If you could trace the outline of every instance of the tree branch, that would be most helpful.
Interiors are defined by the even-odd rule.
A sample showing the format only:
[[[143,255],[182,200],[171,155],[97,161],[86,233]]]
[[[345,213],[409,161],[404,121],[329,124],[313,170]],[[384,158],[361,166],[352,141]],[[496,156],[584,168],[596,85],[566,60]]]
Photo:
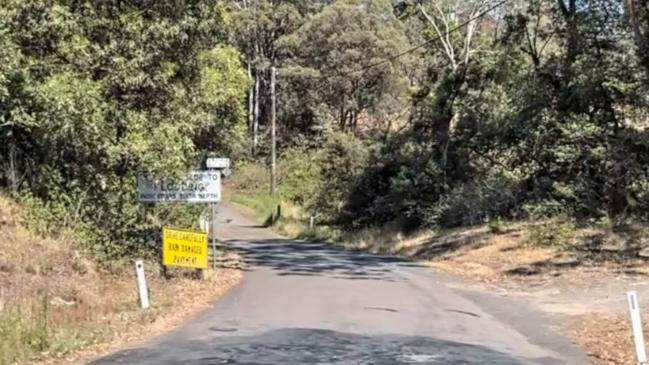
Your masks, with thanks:
[[[448,40],[448,33],[447,31],[446,38],[439,28],[436,21],[429,15],[420,3],[418,6],[419,10],[426,19],[433,27],[437,34],[440,41],[441,42],[445,52],[451,63],[454,70],[458,69],[457,68],[457,64],[454,53],[452,49],[452,46]]]

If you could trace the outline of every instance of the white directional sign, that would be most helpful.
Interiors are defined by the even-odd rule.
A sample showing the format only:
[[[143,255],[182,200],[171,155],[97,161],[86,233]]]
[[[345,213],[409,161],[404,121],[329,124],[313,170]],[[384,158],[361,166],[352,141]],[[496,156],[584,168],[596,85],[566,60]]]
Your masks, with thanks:
[[[230,159],[228,158],[207,158],[206,163],[206,167],[209,169],[226,169],[230,167]]]
[[[221,173],[218,171],[195,171],[190,173],[183,179],[170,179],[166,178],[158,179],[151,178],[143,174],[138,176],[138,200],[142,202],[180,202],[203,203],[218,203],[221,199]]]

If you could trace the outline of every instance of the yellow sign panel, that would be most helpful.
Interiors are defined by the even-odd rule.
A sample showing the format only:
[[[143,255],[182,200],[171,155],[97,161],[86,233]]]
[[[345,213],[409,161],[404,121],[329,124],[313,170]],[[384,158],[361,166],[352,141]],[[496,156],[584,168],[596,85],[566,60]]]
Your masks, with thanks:
[[[207,244],[207,234],[203,232],[186,230],[171,228],[163,228],[163,265],[172,266],[178,266],[204,269],[208,267]]]

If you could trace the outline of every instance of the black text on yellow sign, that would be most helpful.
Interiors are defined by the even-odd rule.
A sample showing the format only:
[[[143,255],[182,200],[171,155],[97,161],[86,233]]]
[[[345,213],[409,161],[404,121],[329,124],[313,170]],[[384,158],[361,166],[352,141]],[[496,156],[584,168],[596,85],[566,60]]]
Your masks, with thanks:
[[[186,230],[171,228],[163,228],[163,265],[170,266],[176,266],[205,269],[208,265],[207,248],[207,234],[203,232]]]

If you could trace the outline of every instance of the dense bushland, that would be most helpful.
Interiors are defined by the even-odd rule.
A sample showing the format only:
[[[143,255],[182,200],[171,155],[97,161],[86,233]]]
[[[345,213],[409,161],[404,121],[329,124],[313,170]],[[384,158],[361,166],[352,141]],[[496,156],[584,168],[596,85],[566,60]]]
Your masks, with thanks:
[[[290,106],[290,110],[280,109],[281,143],[288,147],[280,158],[292,171],[282,179],[281,198],[303,207],[307,214],[346,231],[390,224],[409,230],[421,227],[447,227],[475,224],[506,218],[570,217],[582,222],[628,218],[646,219],[649,206],[649,133],[647,129],[647,78],[649,70],[645,44],[647,8],[641,2],[557,0],[509,1],[429,1],[367,2],[342,0],[305,8],[294,2],[251,2],[240,14],[273,14],[274,6],[299,13],[304,26],[284,30],[275,42],[277,58],[268,62],[280,65],[278,104]],[[268,56],[254,47],[244,55],[263,92],[251,89],[252,122],[263,122],[267,100],[262,89],[267,79],[263,65]],[[331,138],[330,128],[346,134],[348,139]],[[308,178],[300,177],[306,161],[310,161]],[[259,115],[253,114],[257,103],[262,103]]]
[[[9,1],[0,1],[0,153],[3,165],[0,183],[22,202],[32,208],[32,225],[45,234],[69,228],[79,231],[96,251],[111,259],[146,248],[155,238],[162,223],[195,224],[200,208],[195,206],[160,206],[146,211],[135,199],[137,172],[148,172],[159,176],[176,175],[198,166],[207,151],[235,156],[244,147],[245,117],[244,100],[248,79],[241,65],[237,49],[229,44],[231,23],[227,4],[216,0],[179,2],[139,1],[76,2],[72,1]]]
[[[89,244],[108,258],[150,247],[161,224],[195,225],[200,206],[163,205],[147,210],[135,201],[135,177],[139,171],[171,176],[199,166],[207,153],[227,155],[235,160],[234,190],[241,199],[266,210],[281,199],[336,230],[352,231],[387,224],[407,231],[422,227],[457,226],[510,218],[561,216],[580,221],[623,218],[646,219],[649,206],[649,139],[647,109],[649,12],[642,1],[597,0],[421,1],[196,0],[175,2],[133,1],[78,2],[45,0],[0,2],[0,152],[2,164],[1,185],[32,210],[34,229],[51,233],[67,225],[82,233]],[[267,197],[265,166],[269,164],[270,66],[277,67],[277,126],[280,172],[279,196]]]

